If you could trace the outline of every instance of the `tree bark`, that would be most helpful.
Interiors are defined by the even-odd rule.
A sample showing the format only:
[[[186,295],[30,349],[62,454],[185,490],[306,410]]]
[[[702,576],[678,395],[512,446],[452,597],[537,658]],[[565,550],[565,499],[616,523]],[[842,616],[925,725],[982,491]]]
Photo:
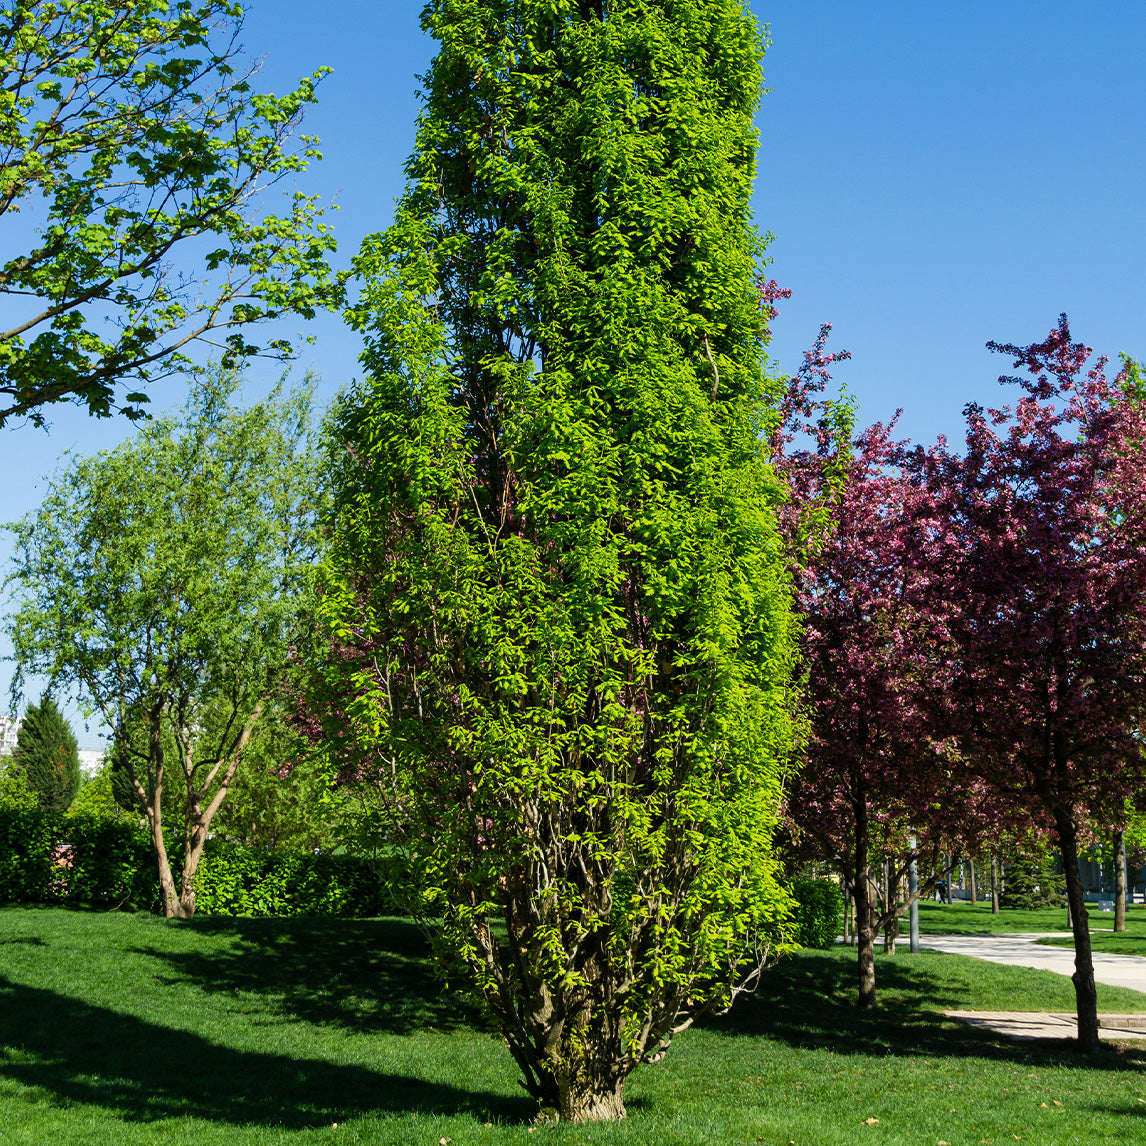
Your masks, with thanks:
[[[842,890],[844,897],[843,928],[843,940],[845,945],[850,945],[851,941],[851,922],[852,900],[846,875],[841,877]]]
[[[558,1079],[558,1113],[560,1121],[578,1124],[600,1121],[615,1121],[627,1117],[623,1099],[624,1077],[619,1077],[613,1080],[588,1080],[582,1076],[575,1079]]]
[[[992,853],[991,858],[991,885],[992,913],[997,915],[1000,911],[1000,866],[997,854]]]
[[[977,903],[977,886],[975,866],[974,860],[969,858],[968,862],[971,903],[974,907]]]
[[[884,952],[894,956],[896,947],[896,940],[898,936],[898,916],[892,914],[898,895],[898,887],[893,885],[893,875],[894,861],[889,859],[884,861],[884,894],[883,913],[887,921],[884,925]]]
[[[1113,834],[1114,867],[1115,879],[1115,905],[1114,932],[1125,932],[1127,900],[1127,882],[1125,836],[1124,832],[1120,830]]]
[[[876,907],[875,902],[875,884],[868,871],[858,872],[853,886],[857,917],[856,924],[858,979],[858,1006],[868,1009],[875,1007],[876,998],[874,952]]]
[[[1078,865],[1077,832],[1072,809],[1057,806],[1054,810],[1056,828],[1065,871],[1068,900],[1075,946],[1075,971],[1072,977],[1076,993],[1078,1045],[1080,1050],[1088,1052],[1099,1048],[1097,997],[1084,892]]]

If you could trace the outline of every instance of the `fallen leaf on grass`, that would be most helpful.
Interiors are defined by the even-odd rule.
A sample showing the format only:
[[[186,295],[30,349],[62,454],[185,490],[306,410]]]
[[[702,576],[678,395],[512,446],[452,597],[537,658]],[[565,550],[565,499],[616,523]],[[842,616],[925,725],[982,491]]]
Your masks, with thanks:
[[[870,1125],[876,1124],[880,1121],[878,1118],[870,1117],[865,1120],[865,1124]]]
[[[1063,1107],[1063,1103],[1057,1100],[1052,1100],[1054,1105],[1059,1107]]]

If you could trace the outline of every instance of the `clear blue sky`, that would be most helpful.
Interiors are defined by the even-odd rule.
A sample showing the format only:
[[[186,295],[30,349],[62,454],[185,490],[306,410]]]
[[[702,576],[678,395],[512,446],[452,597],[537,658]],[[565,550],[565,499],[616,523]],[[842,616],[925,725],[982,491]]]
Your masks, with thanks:
[[[995,380],[1007,363],[983,350],[987,339],[1024,343],[1041,339],[1065,310],[1076,336],[1112,358],[1120,351],[1146,357],[1146,67],[1146,4],[1131,0],[1089,6],[1052,0],[961,4],[793,0],[757,1],[754,11],[770,28],[755,210],[760,230],[774,233],[769,273],[794,292],[776,323],[772,350],[783,370],[795,370],[823,320],[834,324],[832,345],[854,355],[836,374],[859,399],[864,421],[883,419],[902,406],[904,434],[924,442],[943,432],[959,441],[964,403],[1006,399]],[[251,0],[243,37],[249,53],[265,58],[260,85],[279,92],[321,64],[332,67],[306,129],[320,136],[325,157],[299,184],[338,202],[339,261],[348,262],[364,234],[387,225],[412,140],[418,80],[434,49],[418,28],[419,0],[314,4],[293,0]],[[34,508],[62,450],[95,452],[131,433],[124,421],[95,421],[60,407],[49,434],[24,425],[0,432],[0,518],[11,520]],[[357,341],[332,317],[313,324],[318,341],[298,362],[322,375],[324,401],[356,372]],[[10,666],[0,662],[0,705],[6,698]],[[182,399],[173,393],[152,396],[157,410]],[[255,382],[278,374],[268,366],[253,370]],[[0,561],[6,564],[11,545],[1,537]],[[80,743],[97,744],[95,728]]]

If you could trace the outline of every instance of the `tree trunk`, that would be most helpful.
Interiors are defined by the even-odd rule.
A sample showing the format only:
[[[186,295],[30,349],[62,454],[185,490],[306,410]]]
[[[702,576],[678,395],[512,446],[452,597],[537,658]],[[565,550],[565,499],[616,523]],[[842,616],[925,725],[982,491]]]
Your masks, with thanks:
[[[894,955],[895,951],[896,932],[895,921],[890,914],[896,892],[892,885],[892,861],[886,858],[882,864],[882,885],[883,889],[882,914],[886,921],[883,928],[884,946],[884,953]]]
[[[1127,880],[1125,838],[1124,832],[1120,830],[1113,834],[1114,854],[1115,889],[1115,905],[1114,932],[1125,932],[1127,900]]]
[[[977,885],[974,859],[968,859],[969,879],[971,903],[974,907],[977,903]]]
[[[851,940],[850,928],[851,908],[851,899],[850,890],[846,876],[841,876],[841,888],[844,898],[843,925],[843,940],[845,945],[850,944]]]
[[[992,913],[997,915],[1000,911],[1000,866],[998,857],[996,853],[992,853],[991,858],[991,885]]]
[[[1080,1050],[1089,1052],[1099,1048],[1097,1000],[1084,891],[1078,865],[1077,832],[1071,808],[1055,808],[1055,821],[1065,872],[1075,950],[1075,971],[1072,977],[1076,993],[1078,1045]]]
[[[619,1077],[612,1081],[588,1080],[582,1076],[572,1080],[558,1080],[558,1114],[560,1121],[578,1124],[601,1121],[615,1121],[627,1117],[623,1099],[624,1077]]]
[[[147,791],[135,781],[137,790],[144,798],[144,807],[153,848],[156,856],[162,906],[166,918],[188,918],[175,884],[165,843],[162,820],[163,777],[160,769],[157,779]]]
[[[863,1008],[874,1008],[876,1001],[874,953],[876,906],[875,902],[876,892],[875,882],[866,870],[857,874],[857,878],[853,886],[856,908],[857,963],[858,967],[858,1005]]]
[[[862,1008],[874,1008],[876,1000],[874,951],[876,912],[876,887],[868,867],[869,859],[868,816],[866,797],[853,800],[855,828],[854,872],[852,878],[852,888],[856,911],[855,928],[857,951],[858,983],[858,1005]]]

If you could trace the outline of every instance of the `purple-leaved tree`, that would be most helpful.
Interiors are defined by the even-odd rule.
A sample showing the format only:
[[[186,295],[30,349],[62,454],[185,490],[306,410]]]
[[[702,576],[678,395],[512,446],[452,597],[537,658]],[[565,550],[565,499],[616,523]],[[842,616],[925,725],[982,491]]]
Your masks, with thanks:
[[[1140,742],[1146,704],[1146,417],[1122,378],[1107,379],[1104,358],[1087,367],[1091,349],[1071,340],[1065,315],[1044,341],[1027,346],[987,344],[1012,358],[1018,375],[1000,379],[1025,391],[1015,407],[996,410],[967,405],[967,451],[960,457],[943,450],[915,453],[916,469],[949,520],[948,543],[930,550],[933,600],[943,603],[944,621],[957,650],[938,712],[958,743],[964,766],[1010,806],[1052,823],[1064,861],[1075,945],[1079,1045],[1086,1051],[1098,1046],[1097,1003],[1084,894],[1077,864],[1080,829],[1119,820],[1126,797],[1140,788],[1146,773]]]

